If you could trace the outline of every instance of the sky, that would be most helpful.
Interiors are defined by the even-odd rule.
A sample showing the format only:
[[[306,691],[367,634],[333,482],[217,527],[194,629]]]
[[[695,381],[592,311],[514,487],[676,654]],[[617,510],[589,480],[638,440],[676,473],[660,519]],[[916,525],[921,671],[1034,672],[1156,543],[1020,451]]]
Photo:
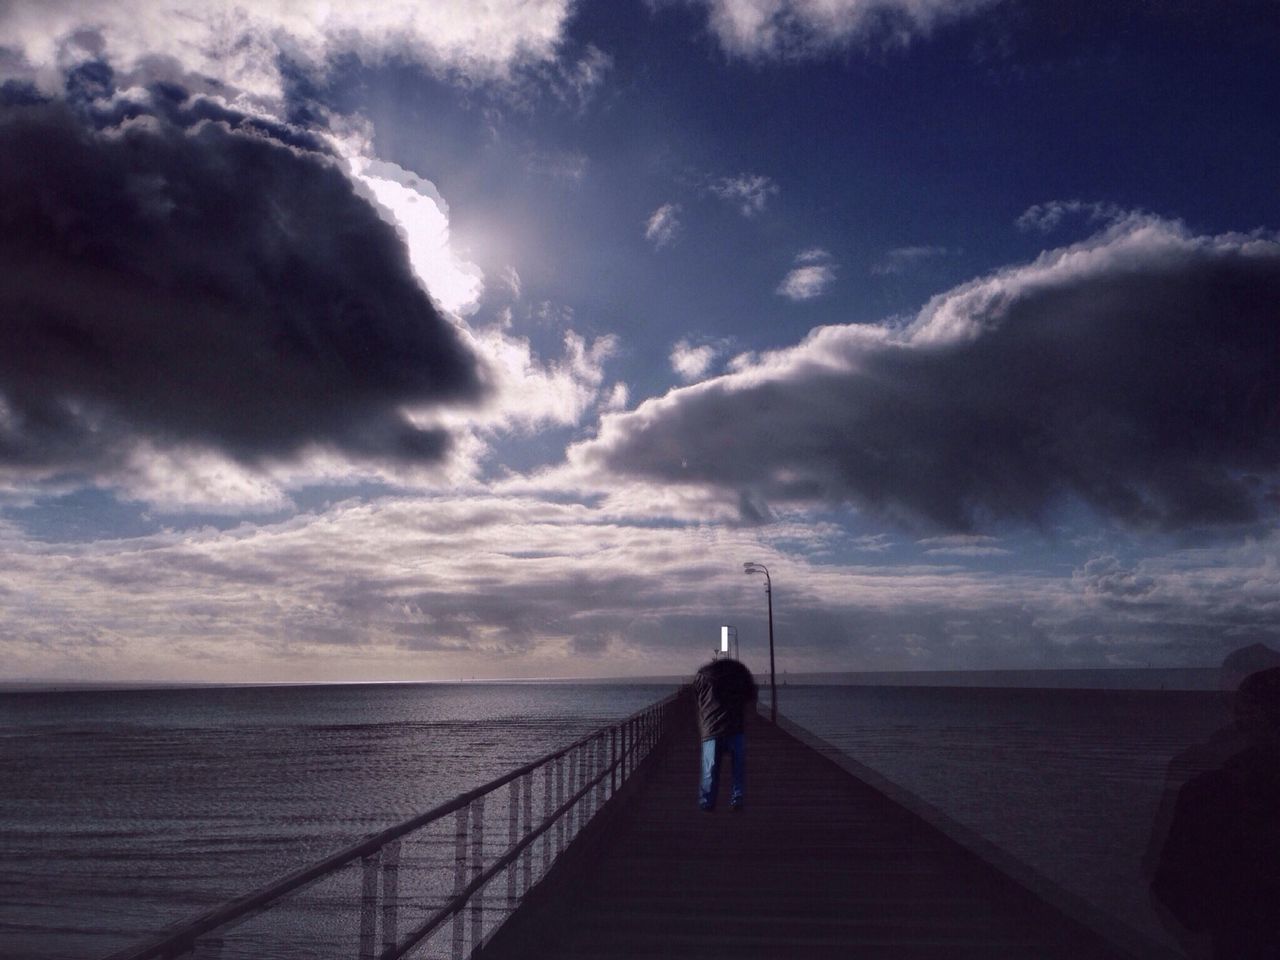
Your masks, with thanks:
[[[769,568],[780,672],[1214,666],[1233,648],[1280,641],[1280,9],[1276,0],[1124,0],[1103,4],[1016,0],[456,0],[322,3],[317,0],[0,0],[0,680],[359,681],[682,675],[709,657],[723,624],[736,625],[745,662],[767,667],[765,580],[742,572],[747,560]]]

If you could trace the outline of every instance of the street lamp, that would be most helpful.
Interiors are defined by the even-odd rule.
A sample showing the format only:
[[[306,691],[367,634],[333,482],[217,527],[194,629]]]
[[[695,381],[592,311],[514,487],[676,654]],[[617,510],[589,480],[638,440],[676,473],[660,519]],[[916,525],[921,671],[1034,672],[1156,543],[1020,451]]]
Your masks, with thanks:
[[[769,642],[770,662],[771,716],[771,722],[777,723],[777,707],[776,684],[774,657],[773,619],[772,614],[771,579],[766,566],[757,562],[745,562],[744,571],[747,575],[761,573],[766,577],[766,593],[768,601]]]

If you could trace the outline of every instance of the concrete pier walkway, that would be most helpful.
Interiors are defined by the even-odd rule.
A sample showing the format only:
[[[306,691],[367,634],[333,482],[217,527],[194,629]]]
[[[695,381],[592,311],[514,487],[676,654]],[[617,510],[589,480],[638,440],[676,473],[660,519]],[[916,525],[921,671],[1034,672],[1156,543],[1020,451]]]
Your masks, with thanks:
[[[581,855],[565,861],[483,950],[485,959],[545,957],[566,960],[804,958],[983,958],[1057,958],[1078,960],[1130,956],[1092,930],[1064,914],[915,815],[785,731],[752,717],[747,734],[747,806],[735,813],[727,805],[727,762],[717,812],[706,814],[696,808],[697,744],[691,710],[664,749],[655,754],[632,796],[585,841]]]

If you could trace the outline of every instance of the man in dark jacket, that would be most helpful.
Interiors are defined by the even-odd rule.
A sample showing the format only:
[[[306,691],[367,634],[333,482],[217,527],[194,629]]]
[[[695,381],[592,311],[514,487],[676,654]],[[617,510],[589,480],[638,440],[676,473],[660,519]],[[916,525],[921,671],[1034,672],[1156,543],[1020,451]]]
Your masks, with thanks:
[[[720,757],[727,752],[732,758],[732,788],[730,804],[734,810],[741,810],[744,802],[744,772],[745,754],[744,729],[744,708],[756,700],[757,688],[751,673],[740,661],[725,658],[711,661],[700,668],[695,676],[693,687],[697,705],[701,745],[701,769],[699,807],[708,813],[714,810],[718,785]]]

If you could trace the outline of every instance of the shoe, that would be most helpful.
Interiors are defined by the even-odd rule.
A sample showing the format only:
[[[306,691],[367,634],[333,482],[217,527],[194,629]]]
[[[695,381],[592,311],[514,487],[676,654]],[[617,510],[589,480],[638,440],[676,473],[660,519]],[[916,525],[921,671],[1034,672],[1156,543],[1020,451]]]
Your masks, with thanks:
[[[745,806],[743,799],[737,798],[730,801],[730,808],[735,812],[741,812]]]
[[[701,812],[708,813],[713,813],[715,807],[699,804],[699,808]]]

